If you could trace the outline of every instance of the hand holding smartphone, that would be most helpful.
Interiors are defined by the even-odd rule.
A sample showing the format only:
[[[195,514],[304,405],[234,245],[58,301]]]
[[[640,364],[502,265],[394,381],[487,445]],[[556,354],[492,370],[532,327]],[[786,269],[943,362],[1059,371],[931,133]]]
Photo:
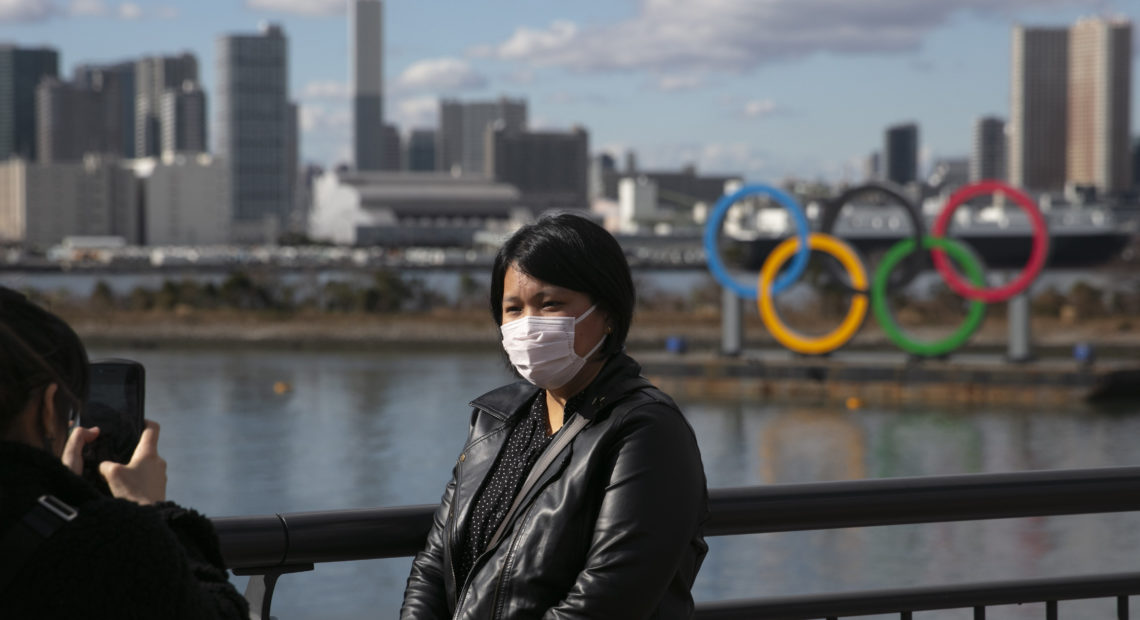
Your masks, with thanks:
[[[91,378],[90,395],[80,415],[79,425],[85,427],[99,427],[100,433],[96,439],[84,447],[84,478],[109,494],[109,486],[99,473],[99,462],[108,461],[128,464],[144,429],[145,369],[138,362],[122,359],[109,359],[92,362],[90,366]]]

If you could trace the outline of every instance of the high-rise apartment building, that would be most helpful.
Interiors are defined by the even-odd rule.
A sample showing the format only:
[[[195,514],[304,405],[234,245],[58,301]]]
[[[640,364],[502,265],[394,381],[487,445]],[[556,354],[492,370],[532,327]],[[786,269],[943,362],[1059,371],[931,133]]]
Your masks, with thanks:
[[[72,84],[77,88],[98,92],[102,94],[103,119],[99,129],[105,136],[105,152],[128,158],[135,157],[135,99],[136,95],[135,76],[136,63],[132,61],[106,65],[80,65],[74,69]]]
[[[1008,139],[1008,179],[1011,184],[1030,190],[1060,190],[1065,183],[1067,124],[1069,55],[1068,30],[1064,28],[1030,28],[1015,25],[1012,40],[1011,111]]]
[[[505,183],[515,186],[521,193],[520,201],[535,210],[558,208],[586,208],[589,176],[588,133],[579,126],[568,132],[533,132],[506,129],[505,123],[500,122],[487,128],[487,177],[498,183]]]
[[[160,139],[160,150],[161,154],[182,153],[202,153],[207,151],[206,95],[196,83],[187,81],[178,89],[167,89],[162,95],[159,113]]]
[[[486,175],[486,143],[488,127],[501,121],[506,131],[525,131],[527,126],[527,101],[501,98],[495,101],[465,103],[455,100],[441,100],[440,105],[440,120],[437,138],[437,156],[439,160],[439,170],[457,171],[467,174]]]
[[[21,157],[33,161],[36,156],[36,88],[43,77],[58,77],[59,54],[56,50],[48,48],[30,49],[0,44],[0,161],[13,157]]]
[[[163,94],[170,89],[181,90],[186,82],[197,84],[199,80],[198,64],[195,56],[188,52],[178,56],[162,57],[146,57],[136,62],[135,77],[135,156],[140,157],[155,156],[161,152],[161,108]]]
[[[903,185],[914,182],[918,179],[918,144],[919,138],[917,125],[913,123],[907,123],[889,127],[885,132],[883,165],[886,179],[896,184]]]
[[[62,82],[54,78],[43,78],[36,90],[36,162],[47,163],[72,162],[82,160],[87,153],[107,153],[112,135],[106,131],[104,97],[101,91],[79,87],[72,83]]]
[[[975,120],[973,131],[972,153],[969,164],[969,181],[976,181],[988,179],[999,180],[1005,180],[1007,155],[1006,140],[1006,124],[1003,119],[995,117],[982,117]]]
[[[412,171],[432,171],[436,169],[436,131],[428,129],[416,129],[410,131],[405,142],[405,153],[403,161],[407,170]]]
[[[1121,19],[1113,20],[1086,18],[1077,22],[1069,32],[1067,155],[1066,183],[1093,186],[1103,191],[1114,192],[1129,189],[1131,185],[1129,162],[1132,31],[1131,23]]]
[[[357,170],[385,170],[384,164],[386,149],[383,116],[383,58],[382,13],[383,5],[381,0],[349,0],[350,16],[351,66],[353,107],[354,155]]]
[[[240,242],[260,242],[275,234],[292,208],[292,184],[296,166],[295,109],[288,100],[288,60],[287,39],[279,25],[266,25],[260,33],[224,36],[217,40],[217,76],[215,128],[213,132],[216,152],[229,168],[234,239]]]

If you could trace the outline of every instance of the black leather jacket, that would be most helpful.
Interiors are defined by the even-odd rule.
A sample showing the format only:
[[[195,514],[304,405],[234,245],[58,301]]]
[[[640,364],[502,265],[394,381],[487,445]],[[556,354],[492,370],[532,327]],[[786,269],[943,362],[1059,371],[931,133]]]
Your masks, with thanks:
[[[516,512],[501,540],[477,559],[466,584],[455,584],[455,555],[466,535],[469,514],[486,475],[491,470],[514,422],[526,412],[538,389],[524,381],[507,385],[475,399],[469,437],[437,509],[425,549],[414,558],[400,616],[406,619],[579,618],[618,619],[692,617],[693,603],[690,590],[707,549],[701,530],[707,514],[707,486],[694,433],[672,400],[654,388],[637,389],[640,366],[623,353],[609,360],[587,390],[580,414],[590,421],[543,473]]]

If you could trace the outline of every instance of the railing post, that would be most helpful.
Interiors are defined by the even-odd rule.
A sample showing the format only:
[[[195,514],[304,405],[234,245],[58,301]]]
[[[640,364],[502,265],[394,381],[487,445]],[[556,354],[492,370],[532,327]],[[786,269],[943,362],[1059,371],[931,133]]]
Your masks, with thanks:
[[[310,563],[293,565],[257,568],[235,569],[231,571],[236,575],[250,577],[244,595],[250,607],[250,620],[273,620],[270,610],[273,595],[277,579],[283,574],[308,571],[314,570],[314,565]]]
[[[721,324],[722,332],[721,354],[725,356],[738,356],[742,353],[743,337],[743,306],[744,300],[738,296],[730,289],[724,288],[722,292]]]
[[[1023,292],[1008,299],[1007,308],[1008,342],[1007,359],[1012,362],[1027,362],[1033,360],[1030,302],[1028,292]]]

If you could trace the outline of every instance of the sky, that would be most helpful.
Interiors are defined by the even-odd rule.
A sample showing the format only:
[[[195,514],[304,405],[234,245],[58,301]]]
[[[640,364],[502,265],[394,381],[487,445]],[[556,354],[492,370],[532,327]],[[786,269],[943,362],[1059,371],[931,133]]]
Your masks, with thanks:
[[[969,155],[973,120],[986,114],[1008,118],[1011,26],[1068,26],[1083,16],[1122,16],[1140,24],[1140,0],[574,0],[386,0],[384,8],[385,117],[403,129],[436,126],[439,96],[481,101],[502,96],[527,99],[531,128],[556,130],[581,125],[589,131],[591,153],[609,152],[620,160],[632,149],[642,169],[673,169],[691,163],[701,172],[738,174],[753,182],[778,182],[791,177],[833,181],[861,179],[866,155],[882,148],[884,129],[900,122],[918,123],[922,162]],[[214,90],[217,37],[227,34],[256,32],[263,22],[279,22],[290,42],[290,92],[301,108],[302,160],[327,166],[349,160],[351,127],[346,0],[0,0],[0,42],[58,48],[65,77],[75,65],[189,52],[197,54],[208,98]],[[1140,134],[1140,42],[1134,32],[1132,115],[1133,134]]]

